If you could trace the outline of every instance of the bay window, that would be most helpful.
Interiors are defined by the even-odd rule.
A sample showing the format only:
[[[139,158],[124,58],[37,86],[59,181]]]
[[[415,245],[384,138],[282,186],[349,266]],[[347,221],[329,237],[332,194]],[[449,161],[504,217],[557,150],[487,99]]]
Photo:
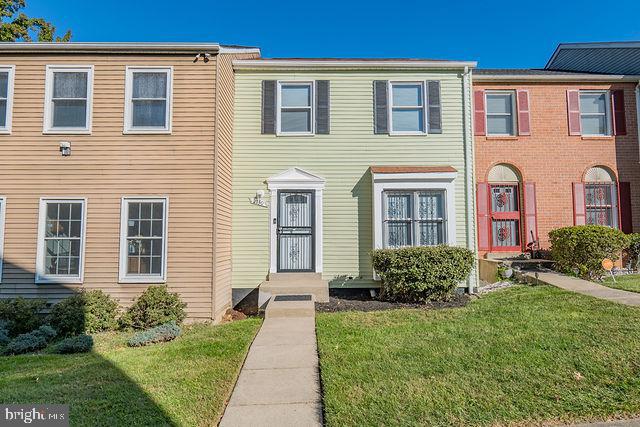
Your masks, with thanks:
[[[446,225],[444,199],[445,195],[444,191],[432,190],[416,191],[384,191],[385,212],[384,221],[384,247],[392,248],[410,246],[428,246],[446,243]]]

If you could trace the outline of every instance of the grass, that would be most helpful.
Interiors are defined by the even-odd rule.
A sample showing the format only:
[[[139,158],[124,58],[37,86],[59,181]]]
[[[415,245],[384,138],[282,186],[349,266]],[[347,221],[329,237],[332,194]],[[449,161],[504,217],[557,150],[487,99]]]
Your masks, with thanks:
[[[7,357],[0,357],[0,403],[26,403],[69,404],[71,425],[215,425],[222,413],[225,401],[230,394],[249,345],[260,324],[259,319],[248,319],[220,326],[202,325],[187,326],[182,336],[172,342],[140,348],[128,348],[125,342],[132,334],[116,333],[95,335],[96,345],[92,353],[77,355],[64,355],[42,354]]]
[[[602,284],[609,287],[628,291],[640,293],[640,275],[636,274],[632,274],[628,275],[616,276],[616,282],[614,283],[611,277],[606,277]]]
[[[464,308],[440,310],[399,310],[365,313],[357,312],[317,314],[317,326],[326,419],[328,426],[393,425],[528,425],[545,421],[563,422],[632,416],[640,413],[640,310],[544,286],[534,287],[519,286],[485,295]]]

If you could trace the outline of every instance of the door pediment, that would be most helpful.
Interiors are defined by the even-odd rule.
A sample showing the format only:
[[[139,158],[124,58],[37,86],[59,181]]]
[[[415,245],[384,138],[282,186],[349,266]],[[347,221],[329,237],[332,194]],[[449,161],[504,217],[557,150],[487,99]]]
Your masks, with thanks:
[[[297,167],[294,167],[271,177],[266,180],[269,190],[275,190],[283,188],[295,189],[299,189],[303,188],[308,189],[323,189],[325,185],[325,179],[312,173]]]

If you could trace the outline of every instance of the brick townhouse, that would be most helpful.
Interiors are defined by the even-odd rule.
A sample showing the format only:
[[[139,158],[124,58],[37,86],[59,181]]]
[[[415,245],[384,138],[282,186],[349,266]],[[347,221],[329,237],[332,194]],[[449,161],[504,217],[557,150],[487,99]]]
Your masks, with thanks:
[[[619,228],[626,232],[640,229],[640,171],[639,164],[636,95],[637,77],[624,74],[590,74],[574,71],[485,69],[474,71],[474,121],[477,194],[478,244],[480,257],[520,253],[535,241],[543,250],[549,247],[548,233],[558,227],[583,224],[598,224]]]

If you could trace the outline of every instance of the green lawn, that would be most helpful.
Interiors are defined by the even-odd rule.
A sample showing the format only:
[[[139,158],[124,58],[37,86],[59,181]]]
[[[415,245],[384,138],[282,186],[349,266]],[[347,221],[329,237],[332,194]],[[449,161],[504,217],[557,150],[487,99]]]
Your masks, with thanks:
[[[430,310],[400,310],[364,313],[358,312],[317,314],[317,325],[326,418],[328,426],[395,425],[466,425],[527,424],[544,421],[592,420],[640,414],[640,309],[610,303],[544,286],[534,287],[520,286],[486,295],[462,309]]]
[[[602,284],[609,287],[633,292],[640,292],[640,275],[633,274],[631,275],[616,276],[616,283],[614,283],[611,277],[607,277]]]
[[[6,357],[0,357],[0,403],[51,403],[70,404],[71,425],[118,425],[122,426],[143,425],[216,425],[226,400],[230,394],[250,343],[260,325],[260,319],[248,319],[220,326],[200,325],[186,327],[182,336],[172,342],[140,348],[128,348],[125,341],[131,334],[100,334],[95,336],[97,346],[91,354],[65,356],[46,354]]]

